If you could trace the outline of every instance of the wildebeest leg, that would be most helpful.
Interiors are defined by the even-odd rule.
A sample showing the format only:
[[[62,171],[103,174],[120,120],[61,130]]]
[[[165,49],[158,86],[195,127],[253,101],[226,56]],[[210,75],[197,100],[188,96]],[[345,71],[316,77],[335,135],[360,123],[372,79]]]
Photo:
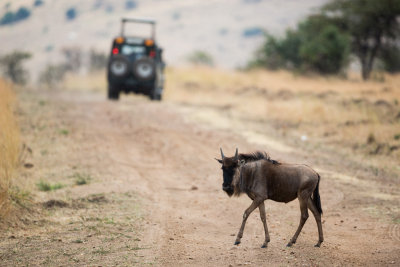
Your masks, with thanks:
[[[299,198],[301,214],[300,223],[296,232],[292,238],[287,245],[289,247],[291,247],[296,241],[305,223],[309,216],[308,213],[307,204],[307,200],[310,196],[310,194],[307,194],[307,197],[304,191],[299,195],[298,199]]]
[[[310,209],[314,216],[317,224],[318,228],[319,239],[317,245],[316,243],[315,247],[320,247],[321,243],[324,241],[323,234],[321,219],[321,215],[318,211],[314,203],[310,197],[308,200],[308,208]]]
[[[243,219],[241,227],[238,233],[237,238],[234,244],[237,245],[239,245],[241,241],[241,237],[242,238],[245,225],[246,221],[248,217],[254,210],[255,209],[259,206],[262,201],[263,200],[255,199],[257,200],[253,200],[252,204],[246,209],[243,215]]]
[[[264,202],[261,202],[261,203],[258,208],[259,208],[261,220],[262,220],[264,226],[265,236],[265,241],[261,247],[263,248],[267,247],[267,246],[270,241],[270,239],[267,225],[266,218],[265,207]]]

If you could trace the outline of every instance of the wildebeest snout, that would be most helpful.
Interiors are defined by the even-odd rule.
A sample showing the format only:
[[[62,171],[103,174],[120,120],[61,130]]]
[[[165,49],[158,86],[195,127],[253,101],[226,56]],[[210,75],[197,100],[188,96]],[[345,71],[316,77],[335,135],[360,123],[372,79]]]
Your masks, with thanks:
[[[232,196],[234,191],[232,185],[228,185],[228,186],[223,185],[222,187],[223,191],[224,191],[230,196]]]

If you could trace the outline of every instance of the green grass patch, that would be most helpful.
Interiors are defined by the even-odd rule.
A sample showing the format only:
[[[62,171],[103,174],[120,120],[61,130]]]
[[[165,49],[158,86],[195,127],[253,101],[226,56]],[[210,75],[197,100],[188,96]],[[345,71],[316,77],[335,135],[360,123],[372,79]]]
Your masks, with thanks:
[[[60,129],[59,132],[61,135],[67,136],[69,133],[70,132],[66,129]]]
[[[103,255],[107,254],[111,252],[111,250],[106,250],[102,247],[100,247],[100,248],[93,251],[93,254],[98,254]]]
[[[113,218],[107,218],[107,217],[103,219],[103,223],[108,224],[114,224],[112,225],[116,224]]]
[[[29,207],[27,205],[32,202],[32,197],[30,192],[25,190],[23,190],[18,187],[12,187],[9,193],[11,200],[17,205],[25,208]]]
[[[43,180],[40,180],[39,183],[36,184],[39,190],[42,191],[46,192],[49,191],[54,191],[62,188],[66,186],[64,184],[58,183],[52,184]]]
[[[392,221],[396,224],[400,224],[400,219],[398,216],[397,218],[393,218]]]
[[[82,185],[89,184],[92,179],[92,177],[91,176],[87,174],[76,173],[72,176],[75,178],[75,184],[78,185]]]

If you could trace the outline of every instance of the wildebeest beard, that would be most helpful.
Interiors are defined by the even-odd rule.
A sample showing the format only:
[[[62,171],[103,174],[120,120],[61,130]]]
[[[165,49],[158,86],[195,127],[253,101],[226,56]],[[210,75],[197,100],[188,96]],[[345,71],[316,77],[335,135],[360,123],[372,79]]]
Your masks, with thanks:
[[[228,195],[230,198],[234,193],[234,182],[236,175],[237,177],[239,172],[237,167],[232,169],[228,169],[223,171],[224,182],[222,188]]]

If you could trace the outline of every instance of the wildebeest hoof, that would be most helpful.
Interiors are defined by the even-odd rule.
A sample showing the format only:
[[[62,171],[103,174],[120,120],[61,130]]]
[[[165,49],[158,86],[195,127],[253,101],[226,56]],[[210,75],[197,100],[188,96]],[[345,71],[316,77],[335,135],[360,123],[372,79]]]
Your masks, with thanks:
[[[242,241],[235,241],[234,245],[239,245],[241,242]]]
[[[292,247],[293,243],[289,242],[286,246],[288,247]]]
[[[320,243],[316,243],[318,244],[314,245],[314,247],[320,247],[321,244]]]
[[[267,248],[267,244],[264,244],[260,247],[263,248]]]

